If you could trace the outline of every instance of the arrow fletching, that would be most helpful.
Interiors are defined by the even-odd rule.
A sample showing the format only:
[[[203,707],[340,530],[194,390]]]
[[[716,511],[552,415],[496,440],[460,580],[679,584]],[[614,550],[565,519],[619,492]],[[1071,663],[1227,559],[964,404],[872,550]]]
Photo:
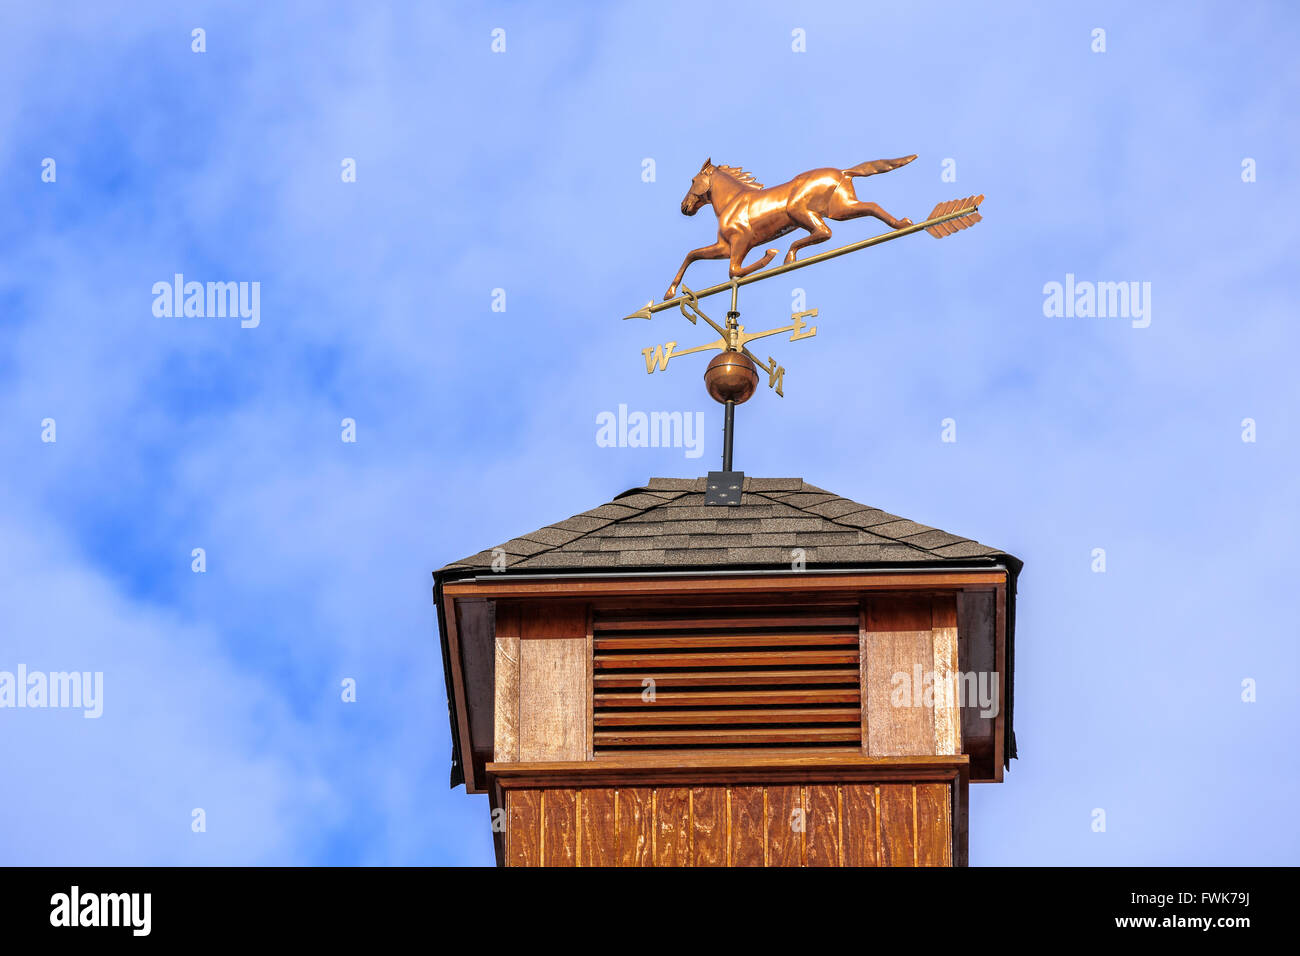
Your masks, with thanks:
[[[938,239],[968,228],[982,219],[976,207],[970,212],[964,215],[954,217],[926,228],[927,232]],[[966,209],[978,206],[985,197],[981,195],[939,203],[928,216],[927,220],[939,218]]]

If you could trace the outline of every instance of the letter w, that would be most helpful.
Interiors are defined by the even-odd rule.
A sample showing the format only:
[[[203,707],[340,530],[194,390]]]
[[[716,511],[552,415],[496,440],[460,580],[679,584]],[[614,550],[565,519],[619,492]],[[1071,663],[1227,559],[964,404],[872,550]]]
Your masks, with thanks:
[[[657,363],[659,370],[665,370],[672,355],[672,351],[676,345],[676,341],[671,341],[662,346],[648,347],[642,350],[646,361],[647,373],[652,374]]]

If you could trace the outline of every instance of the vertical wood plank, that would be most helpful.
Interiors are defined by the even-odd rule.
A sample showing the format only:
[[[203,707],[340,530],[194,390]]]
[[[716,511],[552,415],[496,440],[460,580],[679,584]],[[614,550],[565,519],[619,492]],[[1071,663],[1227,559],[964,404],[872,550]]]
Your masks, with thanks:
[[[727,866],[727,813],[726,789],[722,787],[699,787],[692,790],[692,806],[691,819],[693,830],[692,854],[691,865],[696,866]]]
[[[932,604],[932,632],[934,691],[934,754],[955,755],[961,753],[960,728],[960,714],[957,708],[955,679],[958,671],[957,650],[957,612],[955,595],[935,595]]]
[[[654,790],[647,788],[629,788],[618,790],[617,816],[617,851],[618,865],[624,867],[649,866],[654,865],[652,828],[654,823]]]
[[[594,613],[589,605],[586,610],[586,644],[584,652],[585,658],[586,678],[584,728],[586,759],[594,760]]]
[[[524,761],[545,761],[584,760],[586,755],[585,718],[587,710],[585,699],[585,638],[574,639],[520,640],[520,685],[519,760]]]
[[[506,792],[507,824],[505,846],[506,866],[541,866],[540,830],[541,814],[541,792],[537,790],[514,790]]]
[[[923,678],[933,670],[932,614],[929,595],[884,595],[870,597],[866,603],[866,697],[863,703],[868,713],[868,751],[871,755],[888,756],[930,754],[934,748],[934,708],[925,704]],[[895,674],[905,675],[905,680],[896,687]]]
[[[910,784],[892,783],[879,786],[879,810],[881,849],[881,861],[883,866],[915,866],[916,859],[914,786]]]
[[[499,603],[496,610],[494,698],[494,759],[499,762],[512,762],[518,760],[519,678],[519,613],[517,604]]]
[[[766,825],[764,815],[764,788],[757,786],[738,786],[732,788],[730,794],[730,858],[732,866],[763,867],[765,860]]]
[[[691,790],[683,787],[663,787],[657,789],[655,807],[656,826],[655,841],[655,865],[660,867],[689,866],[691,857],[690,844],[692,837],[692,828],[690,810]]]
[[[864,598],[859,605],[859,694],[861,721],[861,748],[864,753],[869,753],[870,729],[869,687],[868,682],[869,658],[869,642],[867,626],[867,602]]]
[[[879,865],[879,848],[877,840],[877,817],[874,786],[863,784],[846,784],[843,788],[843,815],[844,865],[858,867],[874,867]]]
[[[583,789],[579,806],[580,827],[582,835],[579,859],[579,865],[586,867],[595,866],[606,867],[618,865],[615,796],[616,792],[611,788]]]
[[[796,786],[773,786],[767,788],[767,865],[774,867],[796,867],[802,865],[804,832],[794,829],[794,811],[801,808],[801,788]]]
[[[519,761],[586,760],[590,696],[587,692],[588,669],[586,629],[588,612],[585,605],[541,602],[520,604]]]
[[[841,838],[842,827],[839,786],[831,785],[810,785],[806,787],[806,833],[805,838],[807,866],[841,866]]]
[[[578,791],[571,789],[548,789],[544,791],[542,807],[542,866],[571,867],[576,865],[578,849],[577,813]]]
[[[917,850],[916,857],[918,866],[952,866],[952,837],[951,806],[952,794],[949,785],[940,783],[925,783],[916,785]]]

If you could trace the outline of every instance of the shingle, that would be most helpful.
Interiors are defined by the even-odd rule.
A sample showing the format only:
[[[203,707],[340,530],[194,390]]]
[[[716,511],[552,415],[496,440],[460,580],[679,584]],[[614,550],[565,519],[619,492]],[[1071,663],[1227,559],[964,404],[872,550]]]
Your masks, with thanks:
[[[549,526],[557,529],[582,533],[587,533],[606,526],[610,524],[610,519],[604,519],[580,516],[575,516]]]
[[[746,533],[714,533],[684,536],[677,536],[685,539],[683,544],[664,544],[668,548],[722,548],[744,546],[752,544],[753,535]],[[725,532],[729,527],[724,523],[720,523],[719,532]]]
[[[835,499],[835,496],[828,494],[795,493],[782,496],[779,500],[783,503],[798,508],[805,508]]]
[[[818,547],[810,554],[809,560],[824,563],[843,563],[916,560],[927,558],[926,552],[920,550],[899,546],[851,545],[853,546],[840,546]]]
[[[828,545],[858,545],[858,532],[848,529],[837,531],[817,531],[798,534],[798,544],[804,547]]]
[[[660,478],[651,478],[646,487],[651,490],[668,491],[705,491],[706,478],[688,479]]]
[[[838,518],[845,515],[869,510],[863,505],[841,498],[835,498],[824,503],[807,506],[804,510],[830,518]]]
[[[841,524],[864,528],[868,528],[900,520],[898,516],[876,509],[867,510],[844,515],[834,520]]]
[[[795,559],[793,549],[768,547],[764,548],[756,547],[749,548],[729,548],[724,554],[724,559],[727,563],[736,564],[750,564],[791,565]]]
[[[726,561],[729,551],[721,549],[693,549],[677,549],[660,552],[663,556],[663,563],[677,565],[709,565]]]
[[[641,493],[619,497],[616,501],[616,505],[639,509],[663,506],[666,502],[658,496],[646,493]]]
[[[780,517],[760,519],[760,529],[765,532],[795,532],[818,531],[824,529],[828,524],[820,518],[810,517]]]
[[[624,566],[632,565],[637,566],[647,566],[663,564],[665,560],[665,551],[661,549],[648,550],[628,551],[617,552],[617,564]]]
[[[697,536],[681,534],[661,535],[630,538],[623,537],[617,538],[611,537],[592,540],[592,550],[607,551],[634,550],[660,550],[668,548],[679,548],[702,547],[696,541]]]
[[[908,520],[897,520],[883,525],[871,526],[872,533],[897,539],[936,529]]]
[[[972,541],[968,541],[937,549],[932,553],[947,558],[961,558],[997,554],[996,550]]]
[[[718,522],[714,520],[685,520],[677,521],[662,521],[663,532],[667,534],[680,533],[690,534],[711,533],[717,529]]]
[[[795,547],[797,535],[793,532],[783,533],[757,533],[750,536],[750,546],[766,546]]]
[[[586,517],[617,519],[625,518],[635,514],[640,513],[641,509],[628,508],[619,504],[609,503],[582,513],[581,516]]]
[[[566,543],[580,536],[579,532],[564,530],[554,527],[545,527],[522,537],[529,540],[536,541],[549,546],[558,546]]]
[[[548,549],[550,546],[524,538],[517,538],[499,546],[508,555],[529,556]]]
[[[750,478],[746,477],[742,491],[749,492],[783,491],[798,492],[803,486],[802,480],[797,478]]]
[[[968,539],[938,530],[932,530],[917,535],[909,536],[904,539],[907,544],[931,550],[942,547],[964,542]]]

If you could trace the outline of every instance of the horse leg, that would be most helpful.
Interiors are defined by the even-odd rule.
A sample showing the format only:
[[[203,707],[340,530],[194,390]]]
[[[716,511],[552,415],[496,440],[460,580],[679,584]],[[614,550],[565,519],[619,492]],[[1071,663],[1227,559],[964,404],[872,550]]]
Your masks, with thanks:
[[[712,245],[695,249],[688,252],[681,267],[674,278],[665,295],[664,301],[674,297],[687,269],[691,263],[699,259],[714,259],[727,258],[730,252],[728,244],[720,239]]]
[[[742,266],[744,258],[752,248],[752,246],[738,246],[733,249],[730,258],[730,267],[729,274],[732,279],[743,277],[765,267],[779,253],[779,249],[768,249],[761,258],[748,266]]]
[[[825,215],[834,220],[840,221],[865,216],[874,217],[895,229],[903,228],[913,224],[909,218],[895,218],[876,203],[859,201],[854,193],[851,184],[842,184],[832,195]]]
[[[832,234],[830,229],[818,213],[810,211],[800,211],[791,215],[802,228],[807,229],[810,234],[792,242],[785,258],[784,263],[788,265],[796,260],[797,250],[806,246],[823,242],[829,239]]]

